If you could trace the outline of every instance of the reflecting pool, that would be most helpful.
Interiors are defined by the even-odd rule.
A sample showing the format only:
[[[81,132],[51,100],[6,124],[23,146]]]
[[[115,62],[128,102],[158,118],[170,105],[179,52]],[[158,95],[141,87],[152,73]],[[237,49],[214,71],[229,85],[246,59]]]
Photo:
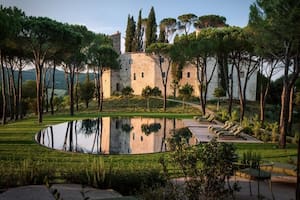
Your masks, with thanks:
[[[96,154],[141,154],[159,152],[163,152],[168,150],[167,139],[172,136],[172,131],[176,129],[183,128],[183,122],[179,119],[157,118],[149,118],[135,117],[131,118],[127,117],[117,117],[113,118],[109,117],[103,117],[101,118],[89,119],[72,121],[50,126],[38,132],[35,138],[37,142],[44,146],[54,149],[73,152],[78,152]],[[188,140],[191,145],[197,143],[193,137]]]

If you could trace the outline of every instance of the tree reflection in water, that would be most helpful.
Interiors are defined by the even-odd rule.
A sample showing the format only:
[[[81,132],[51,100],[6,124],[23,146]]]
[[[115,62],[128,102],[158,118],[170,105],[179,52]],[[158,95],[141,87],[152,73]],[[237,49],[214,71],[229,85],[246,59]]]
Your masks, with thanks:
[[[177,119],[157,118],[143,118],[139,117],[129,118],[112,118],[104,117],[94,119],[78,120],[50,126],[40,131],[36,136],[36,140],[41,144],[50,148],[66,151],[99,154],[136,154],[167,151],[167,139],[171,137],[171,131],[183,127],[182,121]]]

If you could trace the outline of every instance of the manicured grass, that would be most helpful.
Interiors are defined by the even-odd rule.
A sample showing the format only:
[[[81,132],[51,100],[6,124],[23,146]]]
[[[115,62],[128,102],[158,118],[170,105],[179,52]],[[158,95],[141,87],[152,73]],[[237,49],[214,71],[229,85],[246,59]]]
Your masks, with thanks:
[[[255,152],[261,154],[263,160],[267,160],[275,162],[290,163],[293,159],[293,158],[297,156],[297,145],[295,144],[287,144],[287,145],[286,149],[280,149],[277,144],[268,143],[265,143],[261,144],[236,144],[237,150],[239,157],[242,157],[243,153],[249,151]]]
[[[34,137],[37,132],[48,125],[60,123],[77,119],[92,118],[102,116],[135,116],[162,117],[191,118],[195,115],[199,115],[200,112],[194,108],[188,106],[184,111],[182,105],[177,103],[169,103],[167,113],[161,112],[161,100],[150,100],[153,106],[149,112],[146,112],[145,105],[145,101],[141,99],[132,99],[128,101],[117,98],[105,101],[103,112],[97,112],[95,107],[91,106],[88,110],[84,110],[77,113],[72,117],[67,114],[67,112],[56,114],[53,116],[46,114],[42,124],[37,123],[36,117],[31,117],[15,122],[11,122],[4,126],[0,126],[0,179],[5,177],[9,180],[10,172],[16,168],[21,171],[28,162],[33,163],[38,171],[44,168],[48,170],[46,174],[54,170],[53,177],[58,179],[55,181],[61,181],[63,177],[70,176],[74,176],[76,181],[77,174],[81,173],[85,174],[85,167],[92,165],[92,159],[101,159],[104,163],[104,168],[106,172],[114,171],[121,176],[122,171],[130,172],[129,174],[152,170],[162,170],[158,160],[163,156],[167,156],[169,153],[161,153],[142,155],[90,155],[78,153],[74,153],[51,150],[38,144],[34,141]],[[292,157],[296,156],[296,145],[288,145],[286,149],[278,149],[276,144],[236,144],[238,154],[241,158],[243,152],[252,151],[260,153],[264,159],[279,162],[287,163]],[[4,183],[0,181],[0,188],[9,185],[22,185],[22,181],[11,180],[13,183]],[[125,174],[125,180],[127,175]]]
[[[118,173],[120,177],[129,175],[138,174],[154,171],[160,171],[161,169],[159,162],[160,157],[166,155],[161,153],[144,155],[92,155],[58,151],[49,149],[38,144],[34,140],[35,134],[46,126],[73,120],[78,119],[93,118],[103,116],[134,116],[180,118],[190,118],[200,113],[191,107],[184,111],[181,104],[173,103],[168,105],[167,113],[161,112],[161,108],[151,108],[150,112],[145,112],[145,100],[138,98],[134,98],[128,101],[123,99],[115,98],[105,102],[103,112],[98,112],[93,103],[89,109],[78,112],[71,116],[64,111],[53,116],[48,114],[44,115],[43,123],[39,124],[35,116],[14,122],[10,122],[4,126],[0,126],[0,180],[0,188],[8,186],[21,185],[31,182],[36,183],[44,182],[43,179],[46,173],[50,181],[60,181],[65,178],[70,181],[77,181],[80,183],[82,176],[86,176],[87,167],[92,166],[94,159],[100,160],[104,162],[103,168],[106,173],[111,174],[110,180],[115,180]],[[37,181],[31,181],[30,176],[36,176],[34,171],[38,171],[37,173],[41,180]],[[161,100],[151,100],[152,105],[161,107]],[[136,179],[143,178],[140,174]],[[126,106],[123,105],[125,100]],[[141,183],[136,182],[137,185]]]

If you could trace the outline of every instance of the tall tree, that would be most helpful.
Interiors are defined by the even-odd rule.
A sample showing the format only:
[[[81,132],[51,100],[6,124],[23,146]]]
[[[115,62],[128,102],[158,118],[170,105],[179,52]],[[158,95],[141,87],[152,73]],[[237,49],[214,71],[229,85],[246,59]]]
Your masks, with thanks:
[[[298,28],[300,25],[300,3],[296,0],[275,0],[271,2],[266,0],[257,0],[250,8],[250,15],[249,24],[260,36],[266,35],[271,39],[266,47],[270,53],[277,57],[284,65],[284,69],[283,85],[281,97],[281,109],[279,130],[280,134],[279,142],[281,148],[285,148],[286,144],[286,136],[288,132],[288,122],[290,113],[290,94],[298,77],[300,72],[299,68],[300,52],[300,29]]]
[[[232,38],[231,49],[229,56],[230,64],[235,68],[237,76],[237,85],[239,93],[240,109],[240,120],[243,120],[247,101],[246,94],[247,89],[248,81],[252,75],[256,73],[259,63],[257,57],[254,53],[253,46],[249,39],[253,36],[245,29],[240,28],[236,27],[231,33],[231,40]]]
[[[31,51],[33,56],[32,61],[35,67],[36,73],[36,79],[37,101],[37,105],[38,121],[41,123],[43,120],[43,100],[44,96],[43,91],[44,86],[43,83],[42,71],[47,57],[51,52],[52,47],[53,49],[53,42],[60,30],[56,28],[58,28],[58,22],[55,21],[48,18],[42,17],[30,17],[25,21],[23,35],[27,38],[28,42],[28,47]]]
[[[88,108],[90,100],[92,99],[94,94],[95,88],[94,82],[90,81],[89,75],[89,71],[86,75],[86,78],[84,82],[79,84],[79,95],[81,100],[83,100],[86,106],[86,108]]]
[[[126,30],[125,47],[125,52],[134,52],[135,50],[135,44],[134,46],[135,40],[135,22],[133,16],[128,15],[127,26]]]
[[[143,50],[143,38],[142,21],[142,10],[140,10],[139,13],[138,19],[136,27],[135,38],[135,50],[138,52],[142,52]]]
[[[192,85],[191,85],[187,83],[186,84],[182,86],[179,90],[179,93],[182,98],[183,102],[183,108],[185,108],[185,101],[189,99],[189,97],[190,99],[192,95],[194,90]]]
[[[79,70],[81,68],[85,65],[86,61],[86,56],[83,51],[89,46],[91,41],[89,37],[91,34],[87,29],[85,26],[75,25],[69,25],[68,39],[66,43],[67,46],[68,44],[68,51],[64,61],[65,65],[64,68],[65,72],[68,77],[67,82],[68,80],[68,88],[70,100],[70,115],[74,115],[75,93],[74,95],[75,89],[75,75]]]
[[[188,35],[189,32],[191,27],[196,19],[197,17],[196,15],[192,13],[187,13],[189,14],[185,14],[178,16],[179,24],[179,28],[184,30],[185,35]]]
[[[148,16],[146,27],[146,47],[148,47],[153,43],[155,43],[157,39],[157,34],[156,36],[157,30],[157,26],[155,14],[154,7],[151,7],[151,9]]]
[[[172,61],[171,53],[172,51],[172,45],[167,43],[153,43],[145,50],[147,51],[145,52],[154,54],[154,59],[157,64],[158,62],[158,65],[160,72],[162,83],[164,89],[163,94],[164,92],[164,102],[163,107],[164,111],[166,111],[167,105],[167,88],[169,73],[171,67]],[[163,63],[166,63],[164,66]]]
[[[207,30],[201,31],[200,34],[196,34],[190,35],[186,40],[185,36],[180,42],[186,46],[185,55],[186,53],[186,62],[191,64],[196,67],[197,73],[197,78],[199,85],[199,96],[202,112],[204,116],[206,113],[207,95],[208,87],[212,79],[215,70],[217,65],[217,60],[215,56],[216,49],[216,45],[214,40],[210,38],[213,30],[208,28]],[[209,71],[209,67],[213,67]]]
[[[211,27],[222,27],[227,26],[226,22],[226,18],[222,16],[216,15],[203,15],[205,16],[201,16],[195,21],[194,25],[197,30]]]
[[[102,76],[104,71],[110,69],[117,69],[119,66],[118,60],[118,55],[114,50],[112,46],[112,44],[108,37],[101,34],[100,34],[95,37],[93,42],[91,46],[90,46],[88,50],[88,54],[89,64],[95,68],[98,83],[96,87],[98,91],[97,93],[98,95],[98,107],[99,111],[102,111],[103,101],[103,87]]]
[[[176,19],[172,18],[164,18],[160,23],[160,27],[159,42],[165,42],[170,43],[172,40],[174,32],[175,34],[176,28]]]
[[[6,124],[7,110],[7,102],[6,95],[7,97],[6,90],[7,90],[6,83],[6,79],[5,75],[6,75],[4,68],[4,59],[5,51],[7,51],[9,40],[17,37],[19,34],[22,27],[21,25],[22,21],[21,20],[25,17],[24,13],[20,10],[14,7],[15,8],[4,8],[1,4],[0,9],[0,39],[1,37],[0,44],[0,57],[1,73],[2,105],[2,124]]]

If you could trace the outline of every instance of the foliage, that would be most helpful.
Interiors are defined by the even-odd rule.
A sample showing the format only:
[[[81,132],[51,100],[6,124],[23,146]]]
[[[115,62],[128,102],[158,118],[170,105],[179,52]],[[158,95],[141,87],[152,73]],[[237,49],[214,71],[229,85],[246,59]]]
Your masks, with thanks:
[[[147,100],[147,108],[149,111],[150,107],[150,97],[153,96],[153,97],[160,96],[161,94],[161,90],[157,87],[152,88],[149,86],[145,86],[147,87],[143,88],[142,93],[142,97],[146,98]]]
[[[258,0],[250,7],[249,26],[253,29],[256,34],[257,38],[261,38],[262,43],[261,50],[264,54],[270,55],[282,63],[283,67],[283,85],[281,97],[281,110],[279,126],[280,133],[279,142],[281,148],[285,148],[286,142],[286,137],[289,131],[289,123],[288,119],[291,114],[290,111],[290,92],[294,87],[300,72],[299,67],[300,67],[298,59],[300,55],[299,47],[300,31],[296,28],[300,25],[299,21],[300,13],[300,5],[298,1],[294,0],[284,1],[286,0],[277,0],[272,2],[265,0]]]
[[[142,52],[143,50],[143,39],[142,22],[142,10],[140,10],[139,13],[137,24],[135,35],[135,50],[138,52]]]
[[[230,121],[234,121],[232,122],[237,121],[239,120],[239,116],[237,111],[235,109],[231,114]]]
[[[123,88],[121,92],[123,96],[130,97],[128,96],[133,96],[131,95],[135,92],[134,91],[130,86],[127,86]]]
[[[149,86],[145,86],[147,87],[143,88],[142,92],[142,96],[145,98],[149,98],[152,94],[152,88]]]
[[[150,135],[152,133],[158,132],[161,128],[161,124],[159,123],[153,123],[149,124],[142,124],[141,127],[142,132],[145,133],[146,136]]]
[[[176,19],[172,18],[164,18],[160,23],[160,32],[158,41],[164,43],[162,42],[170,43],[169,39],[171,39],[171,37],[176,30]]]
[[[272,142],[275,143],[278,137],[279,132],[278,129],[279,127],[278,122],[273,122],[275,123],[270,123],[266,126],[270,129],[271,129],[271,132]]]
[[[160,89],[158,87],[154,87],[153,89],[152,87],[151,94],[151,95],[155,97],[160,96],[161,96],[161,92],[162,93]]]
[[[183,100],[183,108],[185,105],[185,101],[190,99],[191,98],[194,91],[193,86],[187,83],[178,89],[180,90],[178,91],[180,96]]]
[[[53,179],[55,175],[55,167],[54,163],[49,162],[45,159],[38,160],[34,160],[33,157],[27,157],[26,159],[9,163],[10,164],[7,164],[12,166],[7,166],[3,161],[0,165],[0,187],[9,187],[22,185],[43,184],[48,184],[48,181]]]
[[[134,127],[129,124],[122,124],[121,128],[122,130],[123,131],[127,133],[129,133],[133,128]]]
[[[23,93],[23,97],[25,98],[29,98],[33,99],[36,98],[36,91],[35,89],[36,85],[36,81],[32,80],[27,80],[29,81],[25,81],[22,85]]]
[[[222,16],[216,15],[203,15],[202,17],[201,15],[195,23],[194,26],[198,29],[202,29],[212,27],[222,27],[227,26],[226,22],[226,18]]]
[[[184,32],[186,36],[189,32],[191,26],[196,19],[197,17],[196,15],[192,13],[187,13],[189,14],[184,14],[177,17],[179,21],[179,29],[184,29]]]
[[[184,192],[185,196],[189,199],[214,199],[225,198],[229,191],[225,189],[225,183],[233,173],[233,163],[236,157],[235,152],[233,145],[224,143],[217,143],[215,139],[210,142],[206,144],[202,144],[196,147],[187,148],[186,142],[184,141],[177,145],[175,152],[171,153],[170,157],[167,159],[174,165],[178,166],[180,171],[184,175],[185,185]],[[167,169],[167,160],[162,158],[161,162],[166,173],[166,177],[170,177],[169,173]]]
[[[225,96],[226,96],[226,92],[222,87],[219,87],[215,88],[213,95],[218,98]]]
[[[184,144],[189,144],[189,140],[192,136],[192,134],[189,129],[190,128],[184,127],[186,128],[175,129],[172,134],[170,138],[168,138],[168,142],[169,150],[171,151],[175,151],[179,145]]]
[[[89,74],[87,74],[86,81],[85,79],[84,83],[80,83],[79,86],[79,93],[80,99],[84,101],[87,109],[88,107],[89,101],[93,98],[95,90],[95,87],[94,82],[89,80]]]
[[[56,109],[56,110],[60,110],[59,109],[61,106],[64,100],[64,99],[61,95],[60,97],[58,96],[54,96],[53,103],[53,104]]]
[[[229,115],[227,110],[225,109],[221,109],[219,112],[219,113],[221,116],[221,121],[224,122],[228,120],[229,119]]]
[[[182,86],[179,90],[179,93],[181,97],[185,100],[188,100],[192,95],[194,90],[192,85],[191,85],[187,83],[186,84]]]
[[[126,30],[125,47],[125,52],[135,52],[135,46],[134,42],[135,38],[135,32],[136,26],[133,16],[128,15],[127,26]]]
[[[151,9],[148,16],[147,20],[146,29],[146,47],[147,47],[156,42],[157,38],[156,31],[157,33],[157,26],[155,14],[154,7],[151,7]]]
[[[260,137],[261,129],[261,124],[259,120],[257,114],[253,119],[253,128],[252,130],[255,137],[258,138]]]

